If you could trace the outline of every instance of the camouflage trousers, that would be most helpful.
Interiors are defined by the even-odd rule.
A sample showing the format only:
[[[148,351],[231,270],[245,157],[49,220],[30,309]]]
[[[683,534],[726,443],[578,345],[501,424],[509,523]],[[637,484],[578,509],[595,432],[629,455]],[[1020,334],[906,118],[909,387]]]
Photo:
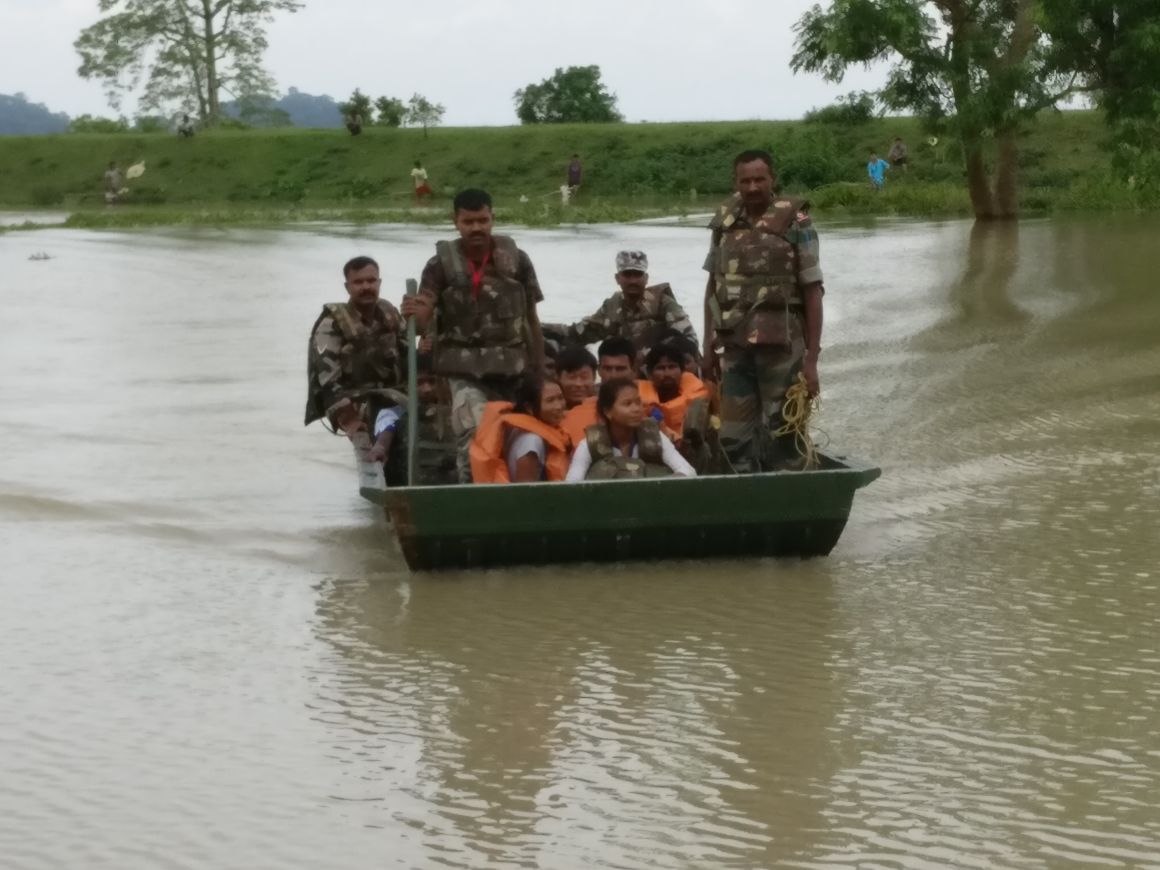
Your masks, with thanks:
[[[721,444],[737,473],[750,473],[774,470],[791,466],[800,456],[793,434],[776,438],[772,435],[784,424],[783,409],[786,391],[796,380],[804,359],[804,342],[796,335],[792,346],[776,346],[726,347],[722,362],[721,413]]]
[[[495,401],[513,401],[516,387],[519,381],[518,377],[509,378],[503,377],[472,378],[460,376],[449,376],[448,383],[451,395],[450,418],[451,427],[456,439],[456,468],[459,483],[472,483],[469,449],[476,430],[482,419],[486,404]]]

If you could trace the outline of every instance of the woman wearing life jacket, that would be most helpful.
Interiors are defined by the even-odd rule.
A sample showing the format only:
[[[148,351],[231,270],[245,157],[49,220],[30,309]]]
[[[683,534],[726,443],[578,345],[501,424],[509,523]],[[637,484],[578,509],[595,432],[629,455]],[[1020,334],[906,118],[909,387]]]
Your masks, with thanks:
[[[568,468],[568,457],[571,447],[568,437],[559,427],[565,413],[565,401],[560,385],[529,372],[518,385],[515,403],[495,402],[488,404],[470,447],[473,483],[518,483],[563,480]]]
[[[696,471],[679,453],[673,444],[661,434],[656,422],[646,416],[636,381],[627,379],[612,379],[601,384],[597,397],[597,411],[599,422],[586,430],[586,439],[577,446],[566,476],[567,481],[626,479],[674,475],[696,477]]]

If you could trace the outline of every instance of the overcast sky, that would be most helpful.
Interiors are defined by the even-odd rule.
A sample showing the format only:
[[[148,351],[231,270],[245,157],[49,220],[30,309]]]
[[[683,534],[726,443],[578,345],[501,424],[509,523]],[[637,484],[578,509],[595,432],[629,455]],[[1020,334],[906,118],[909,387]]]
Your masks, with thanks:
[[[283,93],[289,86],[342,99],[357,86],[369,94],[408,97],[416,91],[446,106],[445,125],[515,124],[512,91],[550,75],[556,66],[599,64],[628,121],[796,118],[848,91],[877,86],[884,71],[855,71],[840,85],[830,85],[816,76],[793,76],[788,65],[793,43],[792,24],[815,0],[582,0],[487,0],[401,3],[382,0],[306,0],[304,9],[293,15],[281,15],[270,29],[267,64]],[[97,19],[97,0],[0,0],[0,93],[25,92],[31,100],[70,114],[111,114],[100,85],[77,78],[78,57],[71,46],[80,30]]]

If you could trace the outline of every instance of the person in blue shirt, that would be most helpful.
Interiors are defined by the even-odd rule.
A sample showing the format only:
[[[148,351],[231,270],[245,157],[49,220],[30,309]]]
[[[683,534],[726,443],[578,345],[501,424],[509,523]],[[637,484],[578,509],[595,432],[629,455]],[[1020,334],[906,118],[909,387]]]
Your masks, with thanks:
[[[867,170],[871,185],[876,190],[883,190],[885,178],[885,173],[890,167],[889,163],[885,160],[879,158],[876,152],[872,152],[867,166]]]

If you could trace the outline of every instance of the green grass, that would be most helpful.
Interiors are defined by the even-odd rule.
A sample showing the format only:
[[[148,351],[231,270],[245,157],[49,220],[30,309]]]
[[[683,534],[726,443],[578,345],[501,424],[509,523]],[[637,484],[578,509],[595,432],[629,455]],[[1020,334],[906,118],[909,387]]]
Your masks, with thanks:
[[[819,214],[969,215],[960,157],[953,141],[930,146],[915,119],[895,117],[848,129],[800,122],[744,122],[435,129],[426,138],[420,130],[371,128],[355,139],[342,130],[257,130],[208,132],[186,141],[167,134],[82,134],[0,138],[0,207],[68,209],[72,226],[130,226],[172,224],[270,224],[304,220],[443,222],[452,192],[464,186],[484,186],[492,192],[505,221],[536,224],[619,221],[705,209],[729,192],[731,156],[746,146],[772,149],[786,190],[810,195]],[[1025,210],[1035,212],[1092,207],[1126,209],[1160,206],[1112,177],[1107,136],[1101,117],[1093,111],[1045,114],[1022,141],[1022,197]],[[871,147],[883,154],[896,134],[911,145],[912,170],[890,178],[885,193],[877,195],[864,184],[864,166]],[[108,210],[103,204],[102,173],[111,159],[125,167],[144,159],[148,171],[133,183],[125,203]],[[560,209],[556,193],[572,152],[582,155],[586,183],[574,207]],[[438,194],[434,208],[411,210],[409,169],[416,158],[423,160]]]

